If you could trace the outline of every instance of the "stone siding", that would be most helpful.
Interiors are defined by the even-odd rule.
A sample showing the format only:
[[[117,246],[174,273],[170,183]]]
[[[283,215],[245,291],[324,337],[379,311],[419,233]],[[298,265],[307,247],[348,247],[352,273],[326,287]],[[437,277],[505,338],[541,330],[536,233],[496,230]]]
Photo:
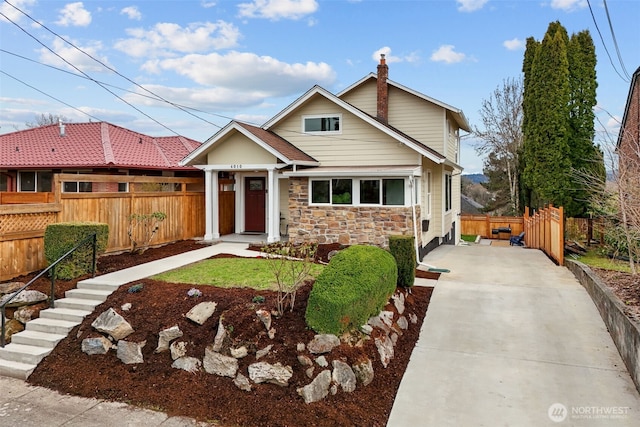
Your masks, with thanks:
[[[290,178],[289,183],[289,240],[296,245],[306,242],[316,242],[321,244],[338,243],[346,245],[365,244],[371,244],[383,247],[388,247],[388,235],[413,235],[413,220],[411,207],[360,207],[335,205],[331,206],[309,206],[309,187],[307,178]],[[420,218],[420,207],[416,205],[416,216]]]

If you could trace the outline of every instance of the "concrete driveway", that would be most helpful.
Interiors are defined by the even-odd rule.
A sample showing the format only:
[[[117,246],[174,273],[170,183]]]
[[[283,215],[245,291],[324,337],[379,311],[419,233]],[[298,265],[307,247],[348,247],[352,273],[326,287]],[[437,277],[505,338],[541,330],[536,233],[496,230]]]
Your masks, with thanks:
[[[427,426],[640,426],[640,397],[597,310],[585,290],[566,268],[557,266],[540,251],[516,247],[472,246],[442,246],[427,255],[423,262],[452,271],[441,275],[437,283],[423,325],[420,337],[400,386],[388,423],[392,427]]]

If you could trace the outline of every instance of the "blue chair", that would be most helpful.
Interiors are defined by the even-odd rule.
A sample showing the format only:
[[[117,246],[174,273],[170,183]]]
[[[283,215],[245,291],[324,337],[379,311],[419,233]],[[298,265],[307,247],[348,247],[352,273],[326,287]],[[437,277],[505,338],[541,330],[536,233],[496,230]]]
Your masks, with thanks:
[[[510,237],[510,245],[513,246],[524,246],[524,237],[525,233],[524,231],[519,234],[520,235]]]

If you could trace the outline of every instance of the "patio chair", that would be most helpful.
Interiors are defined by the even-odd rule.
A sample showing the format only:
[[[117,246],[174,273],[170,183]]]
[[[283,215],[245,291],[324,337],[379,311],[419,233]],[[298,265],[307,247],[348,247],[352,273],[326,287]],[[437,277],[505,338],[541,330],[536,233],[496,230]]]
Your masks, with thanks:
[[[513,246],[524,246],[524,237],[525,233],[524,231],[519,234],[520,235],[510,237],[510,245]]]

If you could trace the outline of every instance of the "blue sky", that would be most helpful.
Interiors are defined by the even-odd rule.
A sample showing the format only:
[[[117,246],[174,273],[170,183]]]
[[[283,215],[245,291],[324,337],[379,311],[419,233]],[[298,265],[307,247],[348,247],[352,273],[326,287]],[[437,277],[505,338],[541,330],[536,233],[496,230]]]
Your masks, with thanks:
[[[51,0],[10,0],[0,5],[0,35],[0,134],[22,129],[40,113],[62,115],[74,122],[101,120],[152,135],[181,134],[203,142],[233,118],[260,125],[317,83],[334,94],[376,69],[380,53],[386,53],[390,79],[462,110],[473,126],[480,126],[478,111],[482,103],[505,79],[520,77],[526,37],[542,39],[549,23],[558,19],[570,34],[589,29],[598,55],[598,139],[604,142],[607,135],[615,137],[629,89],[628,78],[640,66],[640,1],[634,0],[476,0],[391,0],[369,1],[328,0],[162,1],[139,0],[66,2]],[[461,163],[468,174],[482,171],[482,158],[475,154],[473,138],[464,138]]]

